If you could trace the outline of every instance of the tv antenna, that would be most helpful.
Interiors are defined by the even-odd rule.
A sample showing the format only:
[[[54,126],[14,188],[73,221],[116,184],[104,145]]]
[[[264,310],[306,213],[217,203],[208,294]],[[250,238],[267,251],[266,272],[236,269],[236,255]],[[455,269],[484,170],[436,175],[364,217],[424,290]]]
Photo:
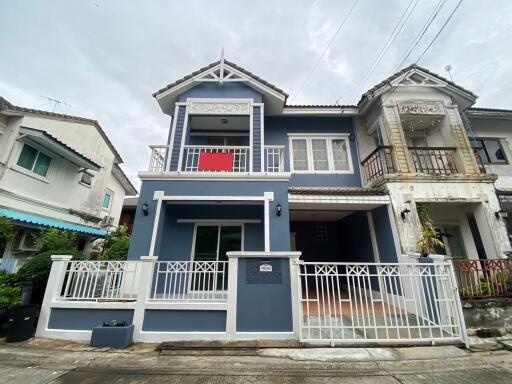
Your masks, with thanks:
[[[66,106],[64,107],[71,108],[71,105],[61,100],[60,100],[46,96],[41,96],[44,98],[48,101],[48,108],[50,109],[53,104],[53,111],[54,113],[58,111],[59,107]]]

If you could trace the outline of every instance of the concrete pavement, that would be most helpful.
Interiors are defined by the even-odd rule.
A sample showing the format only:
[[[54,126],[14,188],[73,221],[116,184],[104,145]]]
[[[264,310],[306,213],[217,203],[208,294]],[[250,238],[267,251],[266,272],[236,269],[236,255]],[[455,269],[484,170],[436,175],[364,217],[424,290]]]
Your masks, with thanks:
[[[253,356],[184,354],[173,356],[163,356],[154,351],[154,345],[136,345],[128,351],[96,350],[84,344],[41,340],[33,340],[27,343],[13,344],[0,343],[0,383],[25,383],[29,384],[126,383],[248,383],[339,383],[341,378],[344,383],[455,383],[512,383],[512,353],[506,350],[472,353],[450,346],[442,347],[392,348],[326,348],[304,349],[261,349]]]

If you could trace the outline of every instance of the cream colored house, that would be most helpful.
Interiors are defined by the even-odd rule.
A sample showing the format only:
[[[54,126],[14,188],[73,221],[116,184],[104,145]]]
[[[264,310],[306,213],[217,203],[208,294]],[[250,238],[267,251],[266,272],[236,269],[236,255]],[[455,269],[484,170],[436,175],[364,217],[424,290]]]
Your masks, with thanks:
[[[19,107],[0,97],[0,216],[7,217],[15,223],[18,230],[15,238],[3,251],[3,268],[13,270],[24,260],[34,254],[38,247],[35,238],[40,227],[54,227],[75,231],[79,237],[79,248],[88,248],[94,240],[105,235],[107,230],[117,225],[125,194],[135,194],[135,189],[119,166],[122,159],[96,120]]]
[[[420,226],[416,207],[418,203],[429,203],[431,217],[440,231],[445,248],[443,252],[455,259],[502,258],[511,250],[495,187],[512,191],[511,168],[494,154],[490,158],[472,136],[495,137],[505,140],[510,134],[502,112],[499,117],[487,110],[472,108],[478,98],[475,94],[454,83],[418,66],[410,66],[377,85],[363,95],[358,107],[360,115],[356,120],[358,139],[364,186],[387,190],[391,199],[402,253],[417,252]],[[507,144],[487,141],[494,153],[501,144],[504,148],[506,157],[510,158],[510,149]]]

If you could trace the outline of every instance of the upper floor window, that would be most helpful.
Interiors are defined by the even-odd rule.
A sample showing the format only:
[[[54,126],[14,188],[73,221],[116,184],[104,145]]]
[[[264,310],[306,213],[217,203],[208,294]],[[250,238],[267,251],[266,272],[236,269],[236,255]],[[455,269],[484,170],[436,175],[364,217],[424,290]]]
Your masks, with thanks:
[[[243,141],[243,138],[239,136],[229,136],[225,137],[221,136],[208,136],[207,143],[208,145],[213,146],[241,146]]]
[[[17,165],[30,171],[40,176],[45,177],[47,175],[51,160],[51,158],[30,145],[24,144],[24,145],[17,161]]]
[[[92,180],[93,176],[92,174],[87,172],[88,171],[84,171],[81,176],[80,183],[86,186],[91,186],[92,184]]]
[[[484,164],[508,164],[503,148],[501,144],[500,139],[494,138],[471,138],[470,141],[472,146],[479,151],[480,156]]]
[[[290,149],[291,171],[299,173],[319,172],[328,173],[349,173],[353,172],[348,135],[324,136],[314,136],[290,135]]]
[[[113,193],[112,191],[108,190],[105,193],[102,204],[102,208],[106,210],[110,209],[112,203]]]

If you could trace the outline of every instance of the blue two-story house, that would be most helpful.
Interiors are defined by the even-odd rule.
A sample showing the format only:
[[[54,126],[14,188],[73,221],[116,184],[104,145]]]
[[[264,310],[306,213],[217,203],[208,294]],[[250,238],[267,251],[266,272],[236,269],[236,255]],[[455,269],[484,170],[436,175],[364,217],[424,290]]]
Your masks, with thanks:
[[[75,338],[87,339],[94,324],[113,318],[134,324],[136,341],[193,340],[288,339],[315,342],[362,341],[431,341],[439,339],[460,340],[464,327],[457,315],[450,277],[444,265],[404,263],[401,257],[395,219],[387,189],[363,187],[356,127],[357,106],[289,106],[285,92],[234,63],[221,59],[161,89],[153,95],[164,113],[172,117],[167,141],[152,146],[149,169],[138,174],[142,182],[127,262],[73,262],[63,257],[56,257],[45,304],[50,309],[42,314],[38,335],[48,337],[68,336],[71,329]],[[77,306],[75,301],[88,301],[86,306]]]

